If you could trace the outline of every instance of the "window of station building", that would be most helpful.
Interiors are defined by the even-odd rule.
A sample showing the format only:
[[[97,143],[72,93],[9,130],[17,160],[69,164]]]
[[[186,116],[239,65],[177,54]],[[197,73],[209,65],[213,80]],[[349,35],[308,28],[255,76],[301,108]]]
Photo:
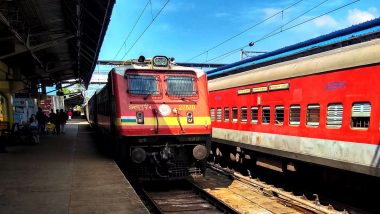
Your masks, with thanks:
[[[320,105],[316,104],[312,104],[314,105],[308,105],[307,110],[306,120],[306,124],[309,126],[319,126],[320,112]]]
[[[284,121],[284,106],[276,106],[275,109],[275,124],[279,125],[283,125]]]
[[[229,109],[230,108],[226,107],[224,109],[224,120],[225,122],[229,122],[230,115],[229,114]]]
[[[222,119],[222,109],[221,108],[217,108],[217,114],[216,119],[217,121],[221,121]]]
[[[264,106],[262,109],[262,123],[265,124],[269,124],[270,122],[270,107],[268,106]]]
[[[241,107],[241,122],[247,122],[247,107]]]
[[[251,107],[251,123],[256,124],[257,124],[258,120],[258,107]]]
[[[232,107],[232,120],[233,122],[237,122],[238,120],[238,108],[234,107],[233,109]]]
[[[369,126],[370,122],[371,108],[371,104],[368,102],[362,102],[360,103],[354,103],[352,107],[351,122],[351,127],[354,128],[362,128],[367,129]]]
[[[210,112],[211,121],[215,121],[215,110],[216,109],[212,108],[211,107]]]
[[[291,105],[289,111],[289,124],[292,125],[296,125],[296,126],[300,125],[300,114],[301,110],[300,105]]]
[[[343,105],[341,104],[330,104],[327,106],[327,110],[326,123],[327,127],[336,128],[338,128],[342,126],[343,114]]]

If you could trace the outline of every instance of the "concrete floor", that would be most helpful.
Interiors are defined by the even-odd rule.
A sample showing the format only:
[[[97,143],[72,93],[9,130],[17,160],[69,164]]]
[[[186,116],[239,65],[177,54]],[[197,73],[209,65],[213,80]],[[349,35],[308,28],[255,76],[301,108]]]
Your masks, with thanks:
[[[0,153],[0,213],[30,213],[34,214],[47,213],[51,214],[56,213],[149,213],[125,177],[113,160],[100,152],[93,140],[93,134],[84,120],[73,120],[66,126],[66,135],[56,135],[40,136],[40,144],[34,145],[16,145],[7,147],[8,153]]]

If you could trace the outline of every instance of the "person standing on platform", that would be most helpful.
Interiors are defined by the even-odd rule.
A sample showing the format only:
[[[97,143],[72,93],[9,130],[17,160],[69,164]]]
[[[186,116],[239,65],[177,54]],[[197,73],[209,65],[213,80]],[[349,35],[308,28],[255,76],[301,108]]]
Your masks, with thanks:
[[[45,126],[47,121],[46,119],[46,115],[43,113],[42,108],[39,107],[38,110],[37,114],[36,112],[36,117],[38,124],[38,132],[41,134],[45,134]]]
[[[68,113],[68,120],[71,120],[72,116],[72,110],[69,110]]]
[[[68,117],[67,113],[62,110],[64,109],[60,109],[59,115],[61,128],[61,133],[64,134],[65,126],[66,123],[68,119]]]
[[[29,120],[28,127],[29,125],[28,130],[29,128],[28,132],[30,132],[32,139],[32,141],[34,144],[38,144],[39,142],[39,129],[37,128],[39,128],[38,124],[39,126],[38,120],[37,120],[35,115],[33,114],[32,114],[30,119]]]
[[[56,119],[54,125],[55,123],[55,127],[56,133],[58,136],[61,132],[60,128],[61,122],[61,116],[59,110],[60,109],[56,109]]]
[[[52,132],[52,133],[56,133],[56,129],[55,126],[57,118],[57,115],[55,114],[53,109],[51,109],[51,113],[49,115],[49,119],[51,124],[54,124],[54,128]]]

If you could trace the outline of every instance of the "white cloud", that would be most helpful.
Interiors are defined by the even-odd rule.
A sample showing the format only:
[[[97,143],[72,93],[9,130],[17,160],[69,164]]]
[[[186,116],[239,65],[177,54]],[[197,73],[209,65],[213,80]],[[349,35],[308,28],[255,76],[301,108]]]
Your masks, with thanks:
[[[272,16],[277,13],[278,13],[283,9],[277,8],[263,8],[262,11],[264,13],[264,17],[267,18],[271,17]]]
[[[316,27],[329,27],[334,28],[338,26],[338,22],[333,18],[331,16],[325,15],[323,16],[318,18],[313,21]]]
[[[215,17],[218,18],[223,18],[228,16],[231,15],[225,12],[217,12],[219,13],[215,13]]]
[[[378,10],[375,8],[371,8],[371,9],[367,11],[363,11],[358,9],[349,10],[347,20],[349,23],[349,24],[353,25],[357,24],[374,19],[375,17],[374,13]]]

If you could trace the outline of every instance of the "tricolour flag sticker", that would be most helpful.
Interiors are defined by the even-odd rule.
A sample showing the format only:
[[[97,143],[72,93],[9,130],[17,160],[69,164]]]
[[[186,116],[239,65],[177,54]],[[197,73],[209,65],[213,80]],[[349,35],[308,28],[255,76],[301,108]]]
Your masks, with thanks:
[[[137,120],[136,121],[136,116],[122,116],[121,118],[121,122],[136,122]]]

